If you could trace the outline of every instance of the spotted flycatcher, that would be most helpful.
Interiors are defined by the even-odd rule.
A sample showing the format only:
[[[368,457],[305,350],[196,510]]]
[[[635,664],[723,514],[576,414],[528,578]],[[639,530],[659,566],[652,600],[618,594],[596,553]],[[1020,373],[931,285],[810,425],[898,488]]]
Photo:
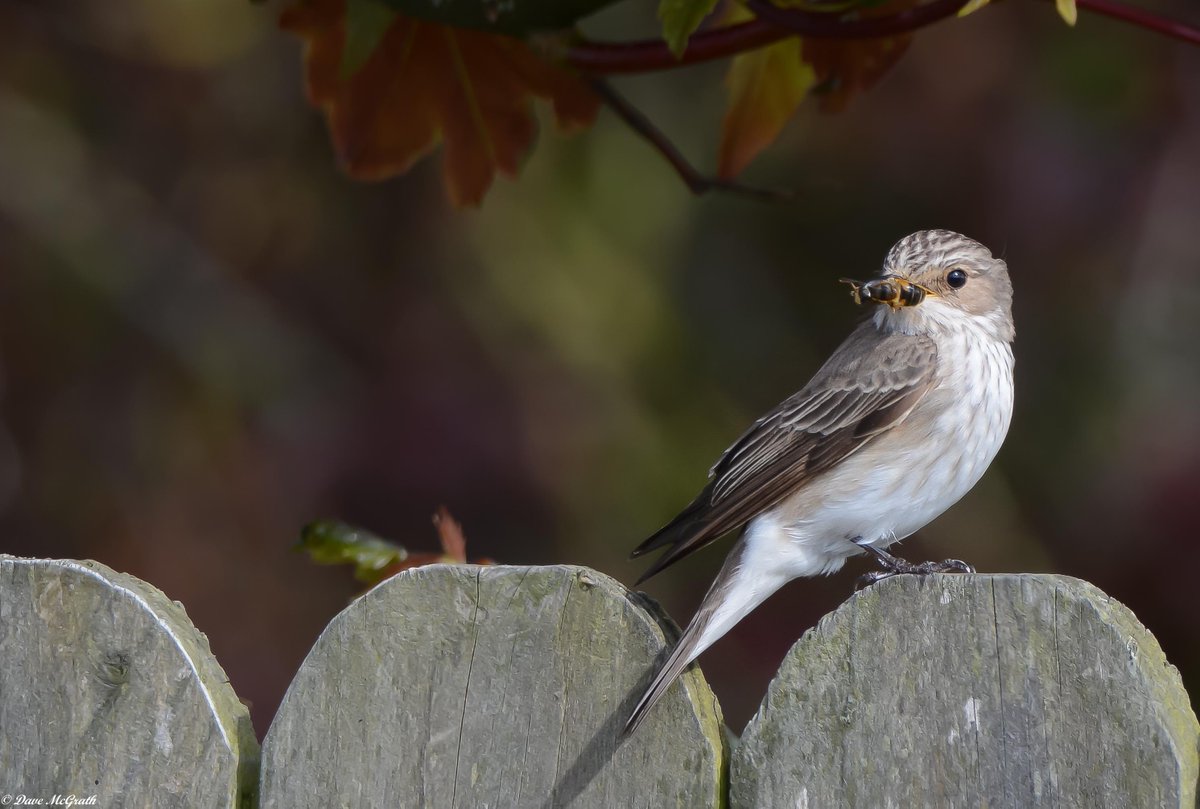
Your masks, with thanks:
[[[972,569],[958,561],[910,565],[884,549],[920,529],[960,499],[978,481],[998,451],[1007,432],[1013,408],[1012,289],[1005,262],[977,242],[948,230],[917,231],[897,243],[887,254],[880,279],[850,283],[855,302],[877,304],[871,316],[857,327],[802,390],[756,421],[719,459],[701,493],[674,519],[633,551],[635,557],[663,547],[668,548],[638,583],[727,533],[743,531],[688,627],[629,718],[624,732],[631,733],[689,663],[786,582],[796,578],[836,572],[850,555],[872,554],[886,575]]]

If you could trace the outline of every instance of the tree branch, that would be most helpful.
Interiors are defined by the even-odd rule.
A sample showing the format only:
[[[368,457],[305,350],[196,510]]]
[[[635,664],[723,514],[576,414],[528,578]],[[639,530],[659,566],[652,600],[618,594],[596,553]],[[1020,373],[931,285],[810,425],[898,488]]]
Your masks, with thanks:
[[[1160,16],[1140,8],[1129,6],[1114,0],[1075,0],[1078,8],[1115,19],[1194,45],[1200,45],[1200,27],[1190,25],[1183,22]]]
[[[677,58],[662,40],[648,40],[620,43],[580,41],[568,48],[565,58],[568,63],[582,72],[598,75],[640,73],[671,69],[743,53],[793,35],[815,38],[857,39],[882,37],[911,32],[954,15],[967,0],[936,0],[889,16],[845,19],[844,15],[813,12],[775,6],[767,0],[747,0],[747,6],[757,14],[756,20],[702,32],[692,36],[684,53]],[[1191,44],[1200,45],[1200,27],[1163,17],[1115,0],[1075,0],[1079,9],[1115,19]]]
[[[750,187],[734,181],[704,176],[694,168],[660,129],[602,78],[594,77],[588,80],[591,87],[598,97],[627,125],[665,158],[692,193],[698,195],[713,191],[729,192],[765,201],[779,202],[789,200],[794,196],[791,191]]]
[[[886,16],[844,19],[842,15],[813,12],[778,7],[766,0],[746,0],[746,5],[760,19],[798,35],[810,38],[856,39],[885,37],[911,32],[956,14],[969,0],[936,0]]]
[[[590,77],[588,81],[596,95],[625,123],[665,158],[694,195],[717,189],[762,199],[787,199],[789,192],[747,187],[732,181],[704,177],[694,168],[664,134],[647,117],[599,77],[604,74],[638,73],[675,68],[748,51],[787,37],[854,39],[885,37],[913,31],[956,14],[968,0],[935,0],[888,16],[845,19],[843,15],[777,7],[768,0],[744,0],[757,17],[747,22],[694,34],[682,56],[676,57],[662,40],[651,40],[625,43],[575,42],[567,51],[565,61]],[[1200,45],[1200,29],[1112,0],[1075,0],[1078,8],[1106,16],[1189,43]]]
[[[681,57],[676,57],[661,39],[623,43],[579,42],[567,50],[566,61],[580,71],[599,74],[640,73],[674,68],[733,55],[797,34],[815,38],[871,38],[913,31],[956,13],[968,0],[938,0],[884,17],[844,20],[841,15],[779,8],[763,0],[749,0],[747,4],[758,18],[747,22],[694,34]]]
[[[647,40],[615,43],[580,40],[567,49],[564,61],[582,72],[608,75],[641,73],[678,68],[705,61],[715,60],[751,50],[791,36],[791,32],[761,20],[755,20],[694,34],[682,56],[676,57],[663,40]]]

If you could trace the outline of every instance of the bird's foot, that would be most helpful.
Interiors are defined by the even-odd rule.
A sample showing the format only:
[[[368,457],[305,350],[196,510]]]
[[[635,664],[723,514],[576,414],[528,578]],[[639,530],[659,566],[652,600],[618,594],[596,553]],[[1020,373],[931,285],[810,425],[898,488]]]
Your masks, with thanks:
[[[929,561],[915,564],[895,556],[882,549],[873,546],[861,540],[853,540],[863,551],[874,557],[883,569],[865,574],[857,580],[856,589],[860,589],[896,575],[927,575],[939,573],[976,573],[975,569],[967,563],[956,559],[949,559],[938,562]]]

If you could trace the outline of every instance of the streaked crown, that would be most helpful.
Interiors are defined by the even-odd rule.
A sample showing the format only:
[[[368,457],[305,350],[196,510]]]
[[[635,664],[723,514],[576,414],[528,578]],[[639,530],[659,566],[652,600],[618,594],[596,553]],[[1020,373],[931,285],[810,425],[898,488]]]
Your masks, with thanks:
[[[1012,288],[1006,264],[982,244],[961,234],[946,230],[926,230],[914,233],[898,241],[888,253],[883,266],[883,276],[899,276],[920,285],[933,293],[921,306],[877,312],[878,319],[895,318],[896,325],[917,326],[922,320],[932,327],[941,319],[963,314],[973,315],[1000,340],[1012,341],[1014,333],[1011,310]]]

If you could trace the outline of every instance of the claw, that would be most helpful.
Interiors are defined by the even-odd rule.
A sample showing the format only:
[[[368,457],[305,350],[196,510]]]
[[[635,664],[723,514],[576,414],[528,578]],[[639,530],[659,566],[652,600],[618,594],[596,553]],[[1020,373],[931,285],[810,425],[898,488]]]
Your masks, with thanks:
[[[889,578],[895,574],[890,573],[883,571],[871,571],[860,576],[855,580],[854,590],[857,591],[864,589],[884,579]]]
[[[876,559],[883,569],[865,574],[857,579],[855,589],[861,589],[896,575],[926,575],[942,573],[973,574],[977,571],[974,567],[963,561],[955,559],[949,559],[938,562],[927,561],[919,564],[915,564],[895,556],[860,539],[854,539],[854,543]]]
[[[970,564],[958,559],[948,559],[936,564],[936,569],[932,572],[939,573],[951,573],[976,574],[976,569]]]

